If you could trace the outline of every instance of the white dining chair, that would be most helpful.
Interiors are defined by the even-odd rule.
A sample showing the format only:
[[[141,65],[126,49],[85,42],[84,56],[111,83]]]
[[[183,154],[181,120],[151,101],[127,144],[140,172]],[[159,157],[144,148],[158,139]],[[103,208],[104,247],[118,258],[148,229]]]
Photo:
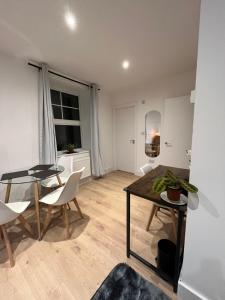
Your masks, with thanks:
[[[72,173],[69,178],[65,185],[50,193],[43,197],[39,202],[44,203],[48,205],[48,209],[46,217],[43,228],[43,235],[47,229],[50,224],[52,217],[52,208],[55,207],[59,207],[63,210],[65,226],[66,228],[66,236],[68,239],[70,235],[69,232],[69,225],[67,208],[67,204],[72,201],[73,201],[81,218],[83,218],[83,216],[80,208],[76,198],[79,190],[79,182],[83,171],[84,171],[85,167],[84,167],[80,170]]]
[[[147,231],[149,231],[154,215],[157,216],[158,211],[162,208],[163,209],[169,212],[169,216],[166,212],[165,214],[170,217],[171,217],[172,220],[173,230],[174,237],[176,238],[176,216],[174,210],[171,208],[164,207],[163,205],[159,205],[155,203],[153,203],[152,209],[151,209],[148,221],[146,228]],[[144,166],[140,168],[141,171],[143,175],[144,175],[151,171],[152,169],[153,168],[149,165],[151,164],[145,164]]]
[[[13,202],[9,203],[5,203],[0,200],[0,228],[1,234],[5,243],[6,248],[7,252],[10,262],[11,267],[15,266],[15,261],[13,255],[11,245],[8,236],[6,228],[6,224],[17,219],[18,218],[21,223],[28,232],[32,235],[33,233],[31,227],[22,215],[22,214],[27,208],[30,203],[30,201]]]
[[[73,171],[73,159],[71,155],[67,155],[65,156],[61,156],[58,160],[57,165],[63,166],[64,167],[64,171],[59,175],[61,183],[59,183],[59,181],[56,176],[50,178],[42,181],[41,184],[43,187],[53,189],[60,186],[60,185],[64,185],[67,181],[69,177]]]

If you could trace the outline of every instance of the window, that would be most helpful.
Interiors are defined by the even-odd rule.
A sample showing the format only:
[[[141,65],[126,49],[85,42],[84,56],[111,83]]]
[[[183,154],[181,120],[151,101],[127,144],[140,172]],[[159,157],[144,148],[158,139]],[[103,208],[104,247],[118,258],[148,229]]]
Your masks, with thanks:
[[[78,96],[67,94],[59,91],[53,90],[51,90],[51,98],[53,111],[54,119],[74,120],[80,120],[79,111],[79,101]]]
[[[79,100],[78,96],[69,94],[61,91],[51,90],[51,98],[54,120],[56,136],[57,144],[57,150],[60,151],[64,150],[67,144],[74,144],[75,148],[81,148],[81,138],[80,123]]]
[[[56,138],[57,142],[57,150],[59,151],[64,150],[66,144],[74,144],[75,146],[75,148],[81,148],[81,143],[80,126],[61,125],[55,125]]]

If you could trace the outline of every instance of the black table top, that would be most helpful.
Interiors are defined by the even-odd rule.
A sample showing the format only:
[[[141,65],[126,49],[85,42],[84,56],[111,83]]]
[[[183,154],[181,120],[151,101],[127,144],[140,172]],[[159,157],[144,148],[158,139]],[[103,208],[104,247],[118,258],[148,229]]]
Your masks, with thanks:
[[[166,206],[176,209],[181,209],[187,206],[186,204],[184,205],[178,205],[171,203],[169,203],[161,199],[160,195],[153,192],[152,190],[152,186],[155,178],[159,176],[163,176],[165,175],[167,170],[171,170],[174,174],[184,179],[188,180],[189,178],[189,171],[188,169],[184,169],[171,167],[169,166],[160,165],[139,179],[137,180],[123,190],[131,194],[151,201],[159,205]]]
[[[0,183],[5,184],[17,184],[30,183],[38,181],[44,180],[53,176],[55,176],[63,172],[64,171],[64,167],[63,166],[55,165],[37,165],[27,170],[25,170],[13,172],[2,174],[1,178],[0,179]]]

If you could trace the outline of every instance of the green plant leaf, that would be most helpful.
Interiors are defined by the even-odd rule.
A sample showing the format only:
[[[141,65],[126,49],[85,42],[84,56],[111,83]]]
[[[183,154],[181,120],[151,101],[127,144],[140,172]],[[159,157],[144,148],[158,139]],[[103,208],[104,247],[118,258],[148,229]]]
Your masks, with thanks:
[[[198,192],[198,188],[197,187],[182,179],[179,180],[179,181],[182,188],[189,192],[193,193],[197,193]]]
[[[154,180],[152,188],[153,192],[154,192],[158,194],[159,194],[164,191],[166,190],[166,180],[168,180],[164,177],[158,177]]]
[[[167,177],[172,181],[175,181],[176,182],[178,178],[177,179],[177,175],[176,177],[175,175],[172,171],[168,170],[167,169],[166,176]]]
[[[165,182],[166,186],[176,186],[177,185],[177,181],[171,180],[170,178],[166,177],[165,178]]]

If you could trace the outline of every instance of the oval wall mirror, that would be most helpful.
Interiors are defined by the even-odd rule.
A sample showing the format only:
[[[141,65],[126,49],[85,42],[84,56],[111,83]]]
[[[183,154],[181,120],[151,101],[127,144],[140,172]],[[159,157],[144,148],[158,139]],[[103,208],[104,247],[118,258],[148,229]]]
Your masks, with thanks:
[[[157,157],[160,153],[160,134],[161,120],[161,116],[160,112],[156,111],[149,111],[145,116],[145,154],[150,157]]]

